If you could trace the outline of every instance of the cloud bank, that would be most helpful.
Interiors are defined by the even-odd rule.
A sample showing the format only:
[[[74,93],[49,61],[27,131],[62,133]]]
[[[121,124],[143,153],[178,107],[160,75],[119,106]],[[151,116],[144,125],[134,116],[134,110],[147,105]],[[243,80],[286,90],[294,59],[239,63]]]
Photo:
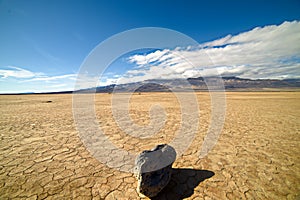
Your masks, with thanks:
[[[9,93],[44,92],[67,91],[74,90],[74,83],[78,74],[68,74],[52,76],[46,75],[40,72],[34,72],[20,67],[12,66],[8,66],[0,70],[0,93]]]
[[[218,73],[223,76],[237,76],[243,78],[257,79],[268,78],[280,79],[293,78],[300,78],[300,22],[294,21],[292,22],[285,22],[279,25],[273,25],[262,27],[258,27],[251,30],[234,36],[230,35],[213,41],[204,43],[197,46],[181,47],[174,49],[165,49],[142,55],[138,54],[129,57],[127,61],[135,65],[135,69],[128,71],[118,82],[123,83],[147,80],[147,79],[174,78],[184,78],[204,76],[213,76]]]
[[[31,78],[37,76],[42,75],[42,73],[35,73],[28,70],[23,69],[19,67],[9,66],[5,69],[0,69],[0,77],[3,78],[10,78],[8,77],[17,78]]]

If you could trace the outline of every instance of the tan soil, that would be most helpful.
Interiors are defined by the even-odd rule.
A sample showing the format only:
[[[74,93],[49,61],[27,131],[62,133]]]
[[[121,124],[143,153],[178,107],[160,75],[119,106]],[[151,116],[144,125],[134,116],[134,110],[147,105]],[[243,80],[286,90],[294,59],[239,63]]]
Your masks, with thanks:
[[[233,92],[227,93],[226,122],[217,144],[206,158],[200,159],[199,154],[203,140],[209,125],[210,116],[210,105],[209,92],[197,93],[200,109],[200,126],[197,135],[189,149],[174,164],[174,176],[168,187],[156,199],[298,199],[300,192],[300,92]],[[0,95],[0,199],[140,199],[136,191],[136,180],[131,173],[120,172],[109,168],[92,157],[82,143],[76,130],[72,112],[72,94],[62,94],[58,95]],[[167,120],[163,129],[150,139],[139,139],[127,135],[119,128],[112,115],[111,108],[110,94],[96,94],[96,109],[99,122],[105,133],[116,145],[131,152],[137,153],[145,149],[151,148],[159,143],[169,143],[180,126],[180,105],[172,93],[144,93],[133,95],[131,100],[130,115],[137,124],[146,125],[149,121],[149,108],[156,103],[165,108],[167,114]]]

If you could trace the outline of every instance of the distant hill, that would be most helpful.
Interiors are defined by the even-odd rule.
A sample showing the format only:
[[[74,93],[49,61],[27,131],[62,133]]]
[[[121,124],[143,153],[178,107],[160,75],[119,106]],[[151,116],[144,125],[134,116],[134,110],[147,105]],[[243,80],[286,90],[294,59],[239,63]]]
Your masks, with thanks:
[[[177,91],[203,91],[207,90],[207,86],[205,81],[209,82],[216,86],[209,89],[214,89],[218,90],[223,88],[218,88],[218,84],[214,84],[219,80],[215,77],[206,77],[205,80],[202,76],[197,78],[179,79],[169,79],[149,80],[141,82],[124,84],[116,85],[103,86],[95,88],[83,90],[79,92],[94,92],[101,93],[124,92],[133,92],[131,91],[140,92],[167,92],[171,91],[170,88]],[[235,77],[222,77],[225,89],[226,90],[255,90],[274,89],[278,90],[283,89],[295,89],[300,88],[300,79],[285,79],[281,80],[273,79],[258,79],[254,80],[250,79],[246,79]]]
[[[254,79],[256,80],[250,79],[246,79],[235,77],[222,77],[225,89],[227,90],[234,89],[259,89],[268,88],[272,89],[289,88],[300,88],[300,79],[285,79],[281,80],[275,79]],[[189,78],[188,81],[189,81],[191,85],[195,86],[195,88],[200,89],[204,87],[205,89],[205,84],[204,80],[201,76],[200,78]],[[207,78],[208,80],[211,78]]]
[[[197,77],[199,78],[177,79],[164,79],[148,80],[141,82],[134,83],[122,84],[117,85],[115,84],[93,88],[84,89],[75,91],[81,93],[101,93],[124,92],[170,92],[171,90],[180,91],[204,91],[208,90],[206,82],[213,83],[209,85],[216,85],[212,87],[211,86],[210,90],[216,90],[223,89],[218,87],[219,84],[214,84],[220,80],[215,77],[205,77],[205,81],[203,77]],[[225,90],[228,91],[265,91],[269,90],[273,91],[288,90],[294,90],[296,89],[300,91],[300,79],[285,79],[281,80],[275,79],[247,79],[236,77],[230,76],[232,77],[222,77]],[[58,94],[71,93],[74,91],[60,91],[62,92],[57,92],[39,93],[42,94]],[[38,94],[29,92],[27,93],[21,93],[24,94]]]

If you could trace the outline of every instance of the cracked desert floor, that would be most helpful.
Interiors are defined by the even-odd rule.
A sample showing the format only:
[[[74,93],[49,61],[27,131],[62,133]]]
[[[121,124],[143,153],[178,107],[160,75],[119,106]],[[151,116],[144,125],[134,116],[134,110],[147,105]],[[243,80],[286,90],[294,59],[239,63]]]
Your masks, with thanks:
[[[273,199],[300,199],[300,92],[226,92],[226,120],[217,144],[203,160],[199,158],[201,147],[210,123],[211,112],[209,92],[197,93],[197,97],[200,110],[199,126],[195,139],[191,138],[192,143],[182,156],[177,159],[173,166],[173,175],[169,185],[154,199]],[[119,171],[108,167],[93,157],[86,149],[79,137],[73,118],[72,107],[72,94],[50,95],[0,95],[0,199],[132,199],[141,199],[136,191],[136,180],[133,174]],[[96,94],[95,108],[99,125],[108,138],[118,147],[135,154],[161,143],[169,143],[180,126],[180,105],[172,93],[144,93],[133,95],[130,102],[130,115],[135,124],[146,125],[150,122],[149,110],[152,105],[157,104],[164,108],[167,116],[164,126],[158,133],[147,139],[141,139],[126,135],[116,122],[112,114],[111,94]]]

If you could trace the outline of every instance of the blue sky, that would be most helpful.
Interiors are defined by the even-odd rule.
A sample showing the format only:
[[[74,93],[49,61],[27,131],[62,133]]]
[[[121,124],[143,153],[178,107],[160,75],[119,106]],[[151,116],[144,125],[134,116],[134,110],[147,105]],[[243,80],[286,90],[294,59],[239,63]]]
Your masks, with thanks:
[[[295,42],[300,43],[299,39],[300,1],[173,1],[138,1],[134,0],[126,1],[103,1],[39,0],[35,1],[11,0],[1,0],[0,5],[0,93],[61,91],[73,89],[77,73],[83,61],[89,53],[93,49],[101,42],[113,35],[126,30],[141,27],[162,27],[172,29],[183,33],[195,39],[200,45],[195,51],[167,52],[163,50],[156,52],[157,59],[166,54],[179,53],[188,56],[194,56],[202,52],[201,47],[210,48],[208,52],[223,75],[234,75],[251,78],[290,78],[299,76],[299,49]],[[149,78],[158,78],[199,76],[199,68],[195,69],[185,66],[181,69],[171,69],[161,76],[158,72],[160,65],[167,64],[162,61],[150,71],[149,67],[138,72],[143,73],[143,77],[131,77],[136,73],[135,69],[145,64],[138,63],[140,59],[147,59],[147,55],[154,55],[155,50],[151,51],[147,50],[126,55],[113,63],[101,84],[109,84],[117,81],[119,77],[126,73],[125,78],[127,82]],[[220,54],[228,56],[232,63],[227,60],[219,61]],[[247,60],[240,59],[236,57],[244,58],[245,54],[255,56]],[[253,52],[253,41],[257,42],[257,50]],[[286,50],[276,50],[283,45],[288,45]],[[270,57],[266,60],[255,55]],[[259,41],[253,38],[258,35]],[[275,52],[270,56],[267,52]],[[182,67],[183,63],[176,63]],[[229,56],[234,54],[234,59]],[[229,44],[230,48],[226,48]]]

